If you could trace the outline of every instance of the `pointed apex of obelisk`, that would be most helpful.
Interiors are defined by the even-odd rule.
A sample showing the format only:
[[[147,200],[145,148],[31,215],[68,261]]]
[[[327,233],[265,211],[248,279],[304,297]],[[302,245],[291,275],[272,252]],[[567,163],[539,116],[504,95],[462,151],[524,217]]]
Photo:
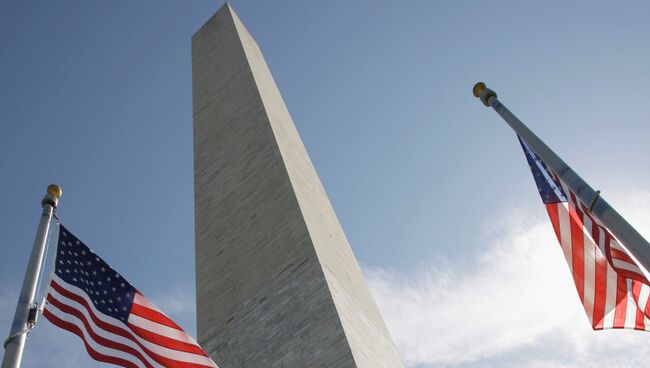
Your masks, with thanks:
[[[226,7],[228,7],[233,14],[236,15],[236,12],[235,12],[233,7],[230,2],[226,1],[223,6]]]
[[[227,1],[221,6],[221,7],[218,11],[218,12],[225,11],[229,12],[229,14],[233,17],[238,17],[231,4]]]
[[[239,18],[233,7],[230,3],[231,2],[226,1],[219,9],[215,14],[223,12],[227,12],[230,16],[234,18],[239,19]]]
[[[193,39],[204,29],[210,24],[217,22],[228,22],[229,19],[235,23],[237,21],[241,23],[238,16],[229,2],[226,1],[194,34],[192,37]]]

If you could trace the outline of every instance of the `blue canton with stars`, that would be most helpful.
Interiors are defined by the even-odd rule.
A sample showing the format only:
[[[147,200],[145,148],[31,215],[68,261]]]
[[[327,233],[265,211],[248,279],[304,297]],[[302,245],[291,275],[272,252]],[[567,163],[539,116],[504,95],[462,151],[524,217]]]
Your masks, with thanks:
[[[136,289],[119,274],[64,227],[60,224],[55,271],[58,277],[67,283],[75,286],[84,291],[93,302],[97,310],[121,321],[127,323]]]
[[[518,135],[518,138],[524,152],[538,189],[540,195],[544,204],[550,204],[563,202],[567,202],[567,197],[556,178],[551,172],[546,165],[528,145]]]

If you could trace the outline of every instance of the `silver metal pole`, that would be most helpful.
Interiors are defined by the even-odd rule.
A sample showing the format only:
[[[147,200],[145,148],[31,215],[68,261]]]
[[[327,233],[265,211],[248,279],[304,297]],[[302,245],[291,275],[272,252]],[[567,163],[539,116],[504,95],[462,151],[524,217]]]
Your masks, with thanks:
[[[645,239],[606,201],[574,171],[540,139],[524,124],[497,99],[497,94],[491,90],[483,83],[479,82],[474,87],[473,92],[485,106],[492,107],[506,122],[533,150],[547,165],[576,195],[582,203],[589,205],[591,211],[610,231],[636,258],[646,270],[650,271],[650,243]]]
[[[26,271],[9,336],[5,342],[5,352],[2,363],[2,368],[20,368],[25,343],[27,335],[36,322],[36,317],[38,312],[35,297],[38,282],[42,267],[48,233],[52,216],[62,192],[61,188],[54,184],[47,187],[47,192],[42,201],[43,210],[39,224],[32,251]]]

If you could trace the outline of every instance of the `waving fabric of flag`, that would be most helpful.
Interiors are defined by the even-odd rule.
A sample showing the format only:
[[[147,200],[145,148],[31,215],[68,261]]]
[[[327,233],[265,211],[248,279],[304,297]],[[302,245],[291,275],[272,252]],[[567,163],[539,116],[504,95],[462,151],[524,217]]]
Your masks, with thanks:
[[[532,173],[571,272],[582,304],[594,330],[620,328],[650,331],[650,305],[647,300],[650,293],[650,283],[630,254],[588,209],[566,185],[547,166],[536,154],[522,138],[518,137],[525,154]]]
[[[60,225],[55,268],[54,267],[46,296],[46,305],[43,314],[52,323],[81,337],[88,353],[95,360],[125,367],[144,367],[148,368],[171,367],[188,367],[195,368],[218,367],[193,339],[150,302],[126,280],[64,227]]]

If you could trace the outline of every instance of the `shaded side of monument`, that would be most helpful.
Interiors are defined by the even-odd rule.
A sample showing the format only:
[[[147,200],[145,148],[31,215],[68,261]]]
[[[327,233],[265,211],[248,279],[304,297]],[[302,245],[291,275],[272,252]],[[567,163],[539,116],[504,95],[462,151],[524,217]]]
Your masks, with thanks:
[[[198,340],[222,368],[257,367],[334,367],[395,368],[403,367],[396,349],[346,238],[258,46],[229,5],[225,5],[192,37],[196,244],[196,283]]]

